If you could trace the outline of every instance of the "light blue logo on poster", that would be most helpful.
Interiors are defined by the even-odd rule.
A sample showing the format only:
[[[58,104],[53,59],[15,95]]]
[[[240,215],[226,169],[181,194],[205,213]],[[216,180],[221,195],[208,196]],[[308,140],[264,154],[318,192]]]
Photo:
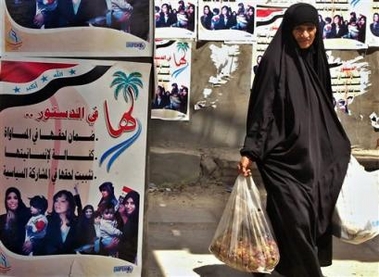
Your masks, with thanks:
[[[7,260],[6,256],[2,253],[0,255],[0,273],[4,273],[8,272],[11,268],[11,267]]]
[[[22,41],[21,39],[17,33],[14,29],[12,29],[8,32],[7,36],[7,40],[6,38],[7,43],[11,48],[15,50],[22,46]]]

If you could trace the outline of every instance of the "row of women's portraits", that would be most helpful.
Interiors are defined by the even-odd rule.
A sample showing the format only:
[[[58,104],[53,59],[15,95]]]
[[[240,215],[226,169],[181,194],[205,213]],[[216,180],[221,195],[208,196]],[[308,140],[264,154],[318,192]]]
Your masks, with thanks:
[[[0,215],[0,240],[7,249],[17,254],[33,256],[68,254],[90,254],[116,257],[136,264],[138,245],[139,198],[139,194],[133,190],[129,191],[125,197],[116,199],[112,183],[107,182],[100,185],[101,198],[97,206],[87,205],[83,208],[76,188],[74,194],[68,190],[60,190],[53,195],[52,211],[47,213],[48,201],[44,196],[38,195],[29,198],[29,207],[24,203],[20,190],[14,187],[9,187],[5,194],[5,214]]]
[[[23,27],[37,29],[44,29],[70,27],[82,27],[86,26],[105,27],[120,30],[135,35],[147,41],[149,34],[150,10],[149,12],[150,5],[149,0],[80,0],[82,1],[70,0],[5,0],[6,7],[11,17],[15,22]]]
[[[200,23],[206,30],[216,30],[229,29],[242,30],[253,34],[254,28],[254,7],[250,6],[245,7],[244,3],[240,2],[234,11],[231,5],[223,5],[219,3],[214,3],[214,6],[204,5],[203,8],[203,12],[200,16]],[[187,5],[185,1],[178,1],[176,7],[167,2],[164,3],[160,6],[155,6],[155,25],[157,28],[166,27],[171,27],[184,28],[193,31],[195,30],[195,6],[189,2]]]

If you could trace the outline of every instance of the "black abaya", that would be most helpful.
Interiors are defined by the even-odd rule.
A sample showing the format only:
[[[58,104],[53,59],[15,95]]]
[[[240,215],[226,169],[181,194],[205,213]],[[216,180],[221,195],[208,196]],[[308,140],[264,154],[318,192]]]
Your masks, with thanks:
[[[331,265],[332,237],[330,227],[332,213],[340,191],[350,157],[350,142],[339,121],[333,107],[330,75],[320,30],[317,30],[316,38],[311,48],[305,52],[299,48],[291,33],[294,26],[293,20],[302,8],[315,8],[306,4],[295,4],[286,11],[281,25],[261,60],[252,88],[248,112],[246,136],[244,146],[241,150],[241,155],[246,156],[255,161],[263,179],[267,192],[267,209],[279,246],[281,258],[276,270],[288,277],[322,277],[320,266]]]

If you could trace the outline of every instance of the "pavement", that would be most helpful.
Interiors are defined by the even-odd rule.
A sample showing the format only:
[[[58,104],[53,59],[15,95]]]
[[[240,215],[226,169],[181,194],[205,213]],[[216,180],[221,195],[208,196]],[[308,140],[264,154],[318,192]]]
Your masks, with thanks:
[[[226,266],[209,252],[208,248],[212,239],[227,199],[230,194],[221,192],[206,193],[201,191],[181,193],[173,195],[169,193],[148,193],[148,207],[145,217],[147,221],[145,245],[145,254],[144,277],[188,277],[192,276],[211,277],[243,277],[252,276],[252,274],[238,271]],[[343,242],[337,238],[334,238],[333,266],[323,268],[323,274],[327,277],[348,277],[352,276],[379,277],[379,235],[369,241],[356,245]],[[270,276],[279,277],[280,275],[274,271]]]

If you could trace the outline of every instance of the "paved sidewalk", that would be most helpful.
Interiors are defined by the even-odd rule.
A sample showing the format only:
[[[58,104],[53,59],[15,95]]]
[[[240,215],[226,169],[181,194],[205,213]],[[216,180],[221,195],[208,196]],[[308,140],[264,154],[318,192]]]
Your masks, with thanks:
[[[147,233],[147,256],[145,277],[184,277],[195,276],[208,277],[248,277],[253,275],[231,269],[218,260],[208,251],[208,247],[218,223],[226,200],[229,194],[209,196],[195,195],[176,196],[177,200],[171,196],[165,197],[149,194],[149,207],[147,213],[148,228]],[[326,277],[348,277],[352,276],[373,277],[379,277],[379,236],[370,241],[359,245],[346,244],[335,238],[334,245],[334,258],[333,265],[322,270]],[[276,277],[281,276],[274,272],[271,276]]]

